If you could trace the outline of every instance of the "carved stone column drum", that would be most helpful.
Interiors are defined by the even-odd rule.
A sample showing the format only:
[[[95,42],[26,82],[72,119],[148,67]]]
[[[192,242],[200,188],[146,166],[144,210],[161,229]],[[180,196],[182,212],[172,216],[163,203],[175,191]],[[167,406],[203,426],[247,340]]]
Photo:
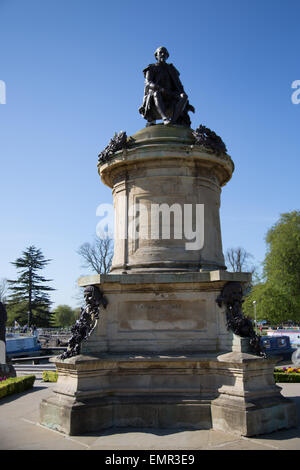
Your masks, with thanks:
[[[111,272],[116,273],[129,272],[163,272],[174,271],[178,272],[191,271],[225,269],[222,247],[219,213],[221,188],[230,180],[234,167],[231,158],[225,154],[218,155],[196,144],[191,128],[186,127],[157,125],[143,129],[131,137],[128,148],[116,152],[110,160],[98,167],[102,181],[113,190],[115,217],[115,245],[113,262]]]

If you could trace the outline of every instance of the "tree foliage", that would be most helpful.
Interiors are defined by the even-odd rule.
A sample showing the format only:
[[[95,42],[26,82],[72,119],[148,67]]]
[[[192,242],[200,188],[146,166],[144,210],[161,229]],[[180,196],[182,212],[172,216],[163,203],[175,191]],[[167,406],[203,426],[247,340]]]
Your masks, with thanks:
[[[294,316],[292,312],[296,311],[293,298],[287,295],[285,291],[279,287],[269,282],[263,282],[253,286],[250,295],[246,296],[243,306],[244,313],[251,317],[254,317],[254,306],[253,301],[256,301],[256,313],[257,321],[262,320],[266,320],[273,324],[279,324],[289,320],[293,320],[297,321],[297,315]],[[298,322],[299,320],[299,314],[298,316]]]
[[[300,321],[300,211],[294,211],[289,213],[285,213],[281,215],[279,220],[269,229],[266,235],[267,251],[263,265],[263,281],[254,286],[250,294],[246,299],[244,305],[244,311],[248,314],[253,314],[253,301],[256,300],[257,304],[257,319],[262,319],[270,321],[272,323],[279,323],[290,320],[296,322]]]
[[[299,296],[300,292],[300,211],[293,211],[293,212],[282,214],[278,222],[267,232],[266,241],[269,247],[264,262],[264,274],[267,279],[277,285],[282,287],[290,296]]]
[[[69,306],[64,304],[65,305],[60,305],[55,308],[52,313],[51,318],[51,326],[56,327],[67,327],[72,325],[75,323],[77,316],[77,309],[76,311]]]
[[[8,325],[11,321],[16,320],[21,324],[27,323],[29,327],[33,323],[37,326],[49,326],[50,310],[51,302],[49,292],[55,289],[45,284],[51,281],[38,274],[40,270],[46,267],[51,260],[45,258],[40,249],[30,245],[16,261],[12,263],[20,274],[16,280],[8,280],[10,294],[8,298],[7,306],[8,318]]]

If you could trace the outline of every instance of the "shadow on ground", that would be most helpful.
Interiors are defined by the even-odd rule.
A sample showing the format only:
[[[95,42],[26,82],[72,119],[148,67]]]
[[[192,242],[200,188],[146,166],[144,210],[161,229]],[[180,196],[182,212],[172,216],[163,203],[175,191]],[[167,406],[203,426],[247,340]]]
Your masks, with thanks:
[[[21,397],[25,397],[27,395],[38,392],[46,388],[49,388],[46,386],[38,385],[34,385],[33,387],[25,391],[19,393],[15,393],[11,395],[9,395],[0,399],[0,405],[6,404],[11,402]]]

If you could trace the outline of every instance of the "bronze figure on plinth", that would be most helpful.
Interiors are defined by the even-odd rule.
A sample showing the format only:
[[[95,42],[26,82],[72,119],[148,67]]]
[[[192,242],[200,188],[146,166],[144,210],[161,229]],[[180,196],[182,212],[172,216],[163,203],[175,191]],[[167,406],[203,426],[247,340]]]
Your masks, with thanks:
[[[138,110],[147,121],[147,126],[154,125],[157,119],[162,119],[164,124],[176,124],[190,127],[191,123],[188,111],[196,112],[194,108],[188,101],[188,97],[180,80],[179,73],[173,64],[166,63],[169,53],[165,47],[159,47],[155,52],[156,63],[148,65],[143,71],[145,78],[145,85],[143,105]]]

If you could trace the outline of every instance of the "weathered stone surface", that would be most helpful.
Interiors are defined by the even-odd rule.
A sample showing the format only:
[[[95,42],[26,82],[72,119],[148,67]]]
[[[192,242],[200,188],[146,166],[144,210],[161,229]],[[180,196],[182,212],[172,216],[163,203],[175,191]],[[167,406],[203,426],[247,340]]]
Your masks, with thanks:
[[[223,285],[229,280],[235,279],[241,282],[249,282],[251,274],[243,273],[228,273],[224,271],[196,273],[167,273],[119,275],[112,274],[83,278],[79,281],[80,286],[91,285],[96,285],[104,292],[108,302],[107,309],[101,311],[101,316],[89,340],[82,343],[82,353],[97,355],[102,352],[192,352],[231,351],[233,335],[226,327],[226,320],[224,309],[217,305],[216,300]]]
[[[227,397],[222,399],[218,399],[213,402],[211,407],[212,419],[212,425],[213,429],[230,432],[234,434],[245,436],[252,436],[269,433],[281,429],[294,427],[297,423],[297,417],[295,407],[295,403],[291,400],[280,396],[273,398],[268,397],[264,399],[250,400],[233,400]]]
[[[211,402],[212,424],[214,429],[231,432],[239,435],[250,436],[267,433],[278,429],[296,426],[296,410],[295,405],[292,401],[285,398],[280,394],[281,388],[274,383],[274,367],[278,359],[274,358],[266,359],[242,352],[236,347],[233,352],[218,356],[223,368],[223,385],[218,390],[219,396]],[[242,344],[242,349],[247,349],[246,345]]]
[[[202,362],[209,374],[209,365],[214,356],[156,356],[114,355],[110,354],[97,358],[86,356],[78,356],[62,361],[57,358],[56,364],[60,376],[54,391],[55,395],[42,402],[40,410],[40,419],[42,424],[68,434],[73,434],[113,427],[139,427],[176,428],[185,427],[205,429],[211,427],[210,406],[207,396],[213,395],[210,383],[200,366]]]
[[[69,434],[76,434],[113,427],[137,427],[208,429],[212,428],[247,436],[259,434],[295,425],[295,404],[281,397],[280,388],[274,382],[274,367],[276,360],[255,356],[249,350],[249,340],[235,336],[226,327],[224,309],[217,306],[216,299],[227,280],[249,282],[249,274],[220,272],[199,273],[111,275],[89,277],[80,280],[80,285],[98,285],[105,294],[108,303],[89,339],[82,343],[82,354],[65,360],[55,359],[59,376],[54,395],[41,404],[41,423]]]
[[[295,425],[295,404],[281,396],[280,389],[274,382],[273,370],[275,361],[265,359],[245,353],[234,352],[220,355],[212,354],[166,355],[103,354],[98,358],[82,355],[62,361],[57,358],[57,366],[59,377],[53,396],[41,403],[41,423],[48,426],[69,434],[75,434],[114,427],[138,427],[208,429],[212,428],[248,436],[270,432],[274,430]]]
[[[194,139],[191,129],[173,126],[156,125],[142,130],[132,136],[134,143],[127,149],[117,152],[109,162],[99,166],[99,171],[102,181],[113,189],[115,216],[115,239],[112,269],[113,273],[156,271],[188,271],[225,269],[222,247],[219,213],[221,188],[231,177],[233,170],[233,162],[228,155],[217,156],[194,144]],[[157,239],[152,237],[153,222],[151,216],[151,208],[154,204],[161,205],[166,204],[170,209],[176,205],[176,210],[170,210],[170,222],[167,214],[160,224],[160,232]],[[199,241],[189,239],[186,230],[185,217],[188,210],[186,205],[191,205],[192,209],[191,226],[196,227],[196,205],[204,205],[204,218],[196,230]],[[136,208],[140,205],[147,209],[139,212],[137,221]],[[175,237],[174,224],[183,236]],[[179,223],[175,223],[173,217],[174,212],[178,217]],[[170,235],[168,239],[164,238],[168,231],[170,226]],[[202,234],[204,238],[203,247],[201,244]],[[138,223],[138,232],[135,231]]]

